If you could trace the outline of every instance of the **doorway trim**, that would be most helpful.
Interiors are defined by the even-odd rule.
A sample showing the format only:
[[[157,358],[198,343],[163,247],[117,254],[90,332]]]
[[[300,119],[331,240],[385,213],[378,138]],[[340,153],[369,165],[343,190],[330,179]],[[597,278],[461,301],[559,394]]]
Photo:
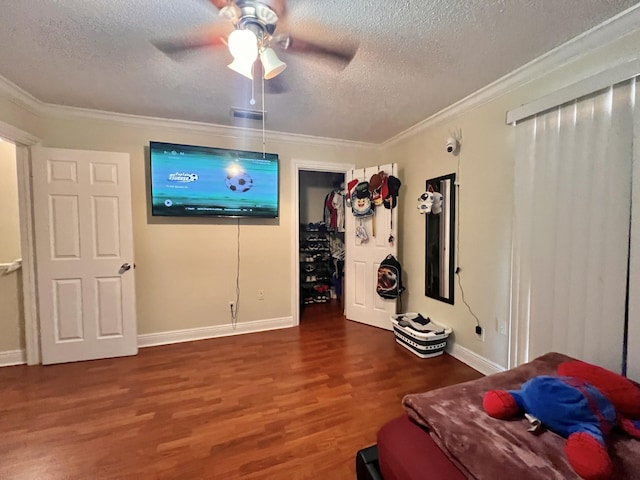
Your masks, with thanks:
[[[17,172],[22,264],[22,282],[26,361],[27,365],[41,364],[39,337],[39,325],[36,298],[36,269],[34,251],[34,242],[33,231],[30,147],[40,143],[40,139],[24,131],[4,122],[0,121],[0,137],[15,143],[16,147],[16,162]]]
[[[333,163],[307,160],[292,159],[291,178],[292,192],[291,190],[292,208],[292,214],[291,225],[292,229],[291,240],[292,244],[291,249],[291,270],[292,302],[291,309],[293,321],[291,326],[298,326],[300,322],[300,298],[299,239],[300,235],[299,226],[299,204],[300,200],[299,183],[299,174],[301,171],[322,172],[345,174],[355,168],[354,164]]]

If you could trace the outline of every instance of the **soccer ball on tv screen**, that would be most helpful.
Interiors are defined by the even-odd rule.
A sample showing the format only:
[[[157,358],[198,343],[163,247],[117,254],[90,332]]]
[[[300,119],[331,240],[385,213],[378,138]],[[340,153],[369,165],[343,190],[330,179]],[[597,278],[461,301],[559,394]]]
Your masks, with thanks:
[[[241,173],[227,175],[226,180],[226,185],[231,191],[240,193],[248,191],[253,185],[253,181],[251,177],[247,174],[243,172],[239,172]]]

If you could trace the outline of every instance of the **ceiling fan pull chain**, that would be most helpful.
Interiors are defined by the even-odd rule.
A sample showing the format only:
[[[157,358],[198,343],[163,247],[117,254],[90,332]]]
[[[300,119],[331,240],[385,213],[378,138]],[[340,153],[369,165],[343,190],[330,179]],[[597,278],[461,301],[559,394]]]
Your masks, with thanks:
[[[251,98],[249,103],[254,106],[256,102],[255,97],[255,90],[254,85],[255,79],[254,81],[255,76],[253,74],[254,67],[252,64],[252,69],[251,88]]]

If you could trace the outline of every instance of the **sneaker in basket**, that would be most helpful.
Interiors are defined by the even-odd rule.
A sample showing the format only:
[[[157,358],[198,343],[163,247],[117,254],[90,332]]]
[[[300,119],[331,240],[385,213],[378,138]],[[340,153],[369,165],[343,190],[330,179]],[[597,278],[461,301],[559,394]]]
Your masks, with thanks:
[[[437,331],[439,327],[432,323],[429,317],[425,318],[420,314],[415,315],[417,316],[405,315],[398,317],[398,323],[400,326],[409,327],[413,329],[421,332],[425,332],[444,333],[445,330]]]

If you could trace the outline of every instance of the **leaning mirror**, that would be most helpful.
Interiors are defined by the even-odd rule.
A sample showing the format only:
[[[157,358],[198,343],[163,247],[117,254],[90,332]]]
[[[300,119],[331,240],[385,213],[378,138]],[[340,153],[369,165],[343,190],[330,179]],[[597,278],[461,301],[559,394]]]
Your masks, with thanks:
[[[425,296],[454,304],[454,253],[455,231],[455,173],[447,175],[431,179],[426,181],[426,192],[421,196],[422,210],[426,219],[426,226],[425,283]]]

